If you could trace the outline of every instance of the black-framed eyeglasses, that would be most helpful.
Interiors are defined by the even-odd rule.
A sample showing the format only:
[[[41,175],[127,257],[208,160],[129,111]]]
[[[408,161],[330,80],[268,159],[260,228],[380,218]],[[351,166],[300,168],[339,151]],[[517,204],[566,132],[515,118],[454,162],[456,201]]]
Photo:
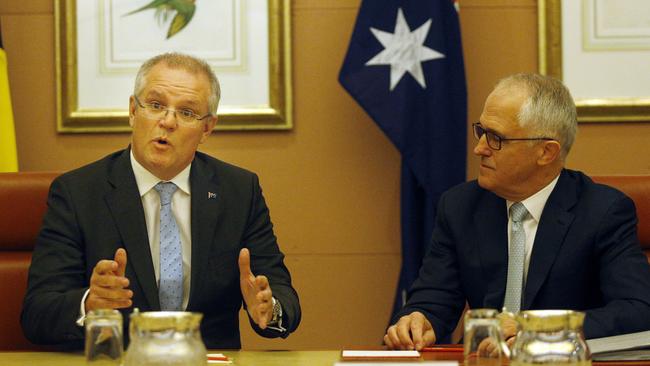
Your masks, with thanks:
[[[177,122],[184,125],[193,127],[198,125],[198,122],[212,115],[211,113],[201,116],[190,109],[185,108],[180,110],[169,108],[158,102],[144,103],[140,102],[137,96],[133,95],[138,106],[142,108],[146,117],[152,119],[157,120],[164,119],[170,111],[172,112]]]
[[[522,138],[506,138],[499,135],[493,132],[484,129],[480,122],[477,122],[472,124],[473,133],[475,138],[478,140],[484,135],[485,135],[489,147],[494,150],[500,150],[502,147],[502,141],[526,141],[543,140],[552,141],[557,139],[546,137]]]

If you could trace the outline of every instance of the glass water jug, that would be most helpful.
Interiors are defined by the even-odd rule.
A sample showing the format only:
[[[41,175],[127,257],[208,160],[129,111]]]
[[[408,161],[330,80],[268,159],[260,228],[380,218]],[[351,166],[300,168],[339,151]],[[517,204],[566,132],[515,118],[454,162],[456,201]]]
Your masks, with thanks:
[[[199,328],[202,317],[201,313],[181,312],[140,312],[136,310],[131,314],[129,327],[130,343],[124,361],[124,366],[200,366],[207,366],[207,353],[201,337]]]
[[[533,310],[531,311],[523,311],[515,316],[521,328],[514,343],[511,355],[511,366],[522,366],[548,364],[564,366],[564,365],[591,366],[591,355],[585,341],[582,329],[585,313],[567,310]]]

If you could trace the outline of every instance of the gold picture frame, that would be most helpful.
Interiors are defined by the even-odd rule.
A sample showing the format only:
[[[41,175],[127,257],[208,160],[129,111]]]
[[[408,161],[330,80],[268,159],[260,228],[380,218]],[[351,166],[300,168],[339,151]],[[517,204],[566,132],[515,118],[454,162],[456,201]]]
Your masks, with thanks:
[[[562,0],[538,0],[539,51],[539,69],[541,74],[549,75],[562,80],[563,76],[562,35]],[[650,97],[622,98],[607,97],[603,98],[575,99],[579,122],[599,123],[628,122],[650,122]]]
[[[219,121],[215,130],[287,130],[293,127],[292,116],[291,32],[290,24],[291,18],[290,0],[268,0],[268,53],[269,57],[268,74],[268,103],[263,105],[245,106],[234,106],[230,108],[220,108]],[[76,0],[55,0],[55,43],[57,131],[61,133],[90,133],[129,132],[127,100],[124,109],[92,108],[81,109],[78,102],[77,45],[77,21]]]

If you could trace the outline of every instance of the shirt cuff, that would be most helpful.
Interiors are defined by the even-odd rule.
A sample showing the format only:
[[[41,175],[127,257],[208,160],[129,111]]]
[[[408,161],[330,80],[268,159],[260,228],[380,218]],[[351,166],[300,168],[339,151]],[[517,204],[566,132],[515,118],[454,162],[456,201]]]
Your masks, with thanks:
[[[87,289],[84,294],[81,300],[81,302],[79,310],[79,316],[76,321],[76,325],[83,328],[85,320],[86,316],[85,305],[85,301],[89,293],[89,289]]]

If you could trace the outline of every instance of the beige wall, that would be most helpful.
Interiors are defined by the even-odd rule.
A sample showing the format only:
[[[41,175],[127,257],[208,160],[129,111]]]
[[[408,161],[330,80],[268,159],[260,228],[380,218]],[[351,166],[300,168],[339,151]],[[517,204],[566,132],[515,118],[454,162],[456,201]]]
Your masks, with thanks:
[[[337,74],[345,53],[360,0],[294,0],[292,9],[295,128],[288,132],[226,132],[214,134],[201,150],[259,173],[278,236],[303,304],[303,322],[297,333],[285,341],[263,340],[253,335],[245,323],[242,328],[244,348],[310,349],[379,344],[388,318],[400,263],[399,230],[399,154],[373,123],[337,83]],[[128,144],[129,136],[122,134],[62,135],[55,132],[54,41],[53,1],[49,0],[0,0],[0,18],[5,48],[8,54],[19,158],[21,170],[68,170],[97,159]],[[483,101],[498,78],[519,71],[535,71],[537,67],[537,6],[535,0],[461,0],[461,17],[469,95],[469,122],[478,119]],[[582,125],[568,165],[592,174],[650,174],[650,158],[645,147],[650,135],[650,124],[606,124],[600,125]],[[468,177],[476,177],[477,162],[471,155],[472,138],[468,137]]]

